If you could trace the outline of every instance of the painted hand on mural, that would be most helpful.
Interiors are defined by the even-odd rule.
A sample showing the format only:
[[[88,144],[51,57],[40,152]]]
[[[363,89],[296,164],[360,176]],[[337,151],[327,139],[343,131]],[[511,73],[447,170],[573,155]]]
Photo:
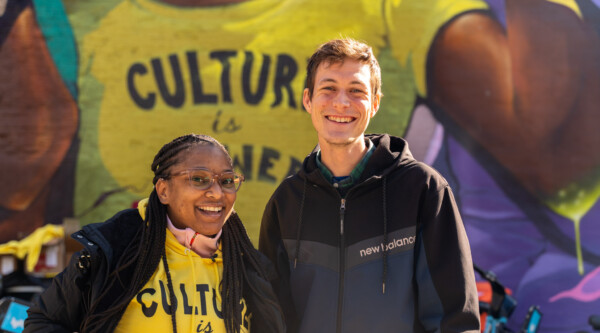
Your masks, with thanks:
[[[78,118],[77,107],[54,65],[36,21],[32,7],[25,8],[15,20],[0,49],[0,95],[0,114],[3,120],[0,124],[0,159],[2,163],[3,171],[0,175],[0,206],[4,212],[0,228],[3,242],[17,237],[17,229],[22,232],[31,231],[45,223],[44,218],[49,191],[49,183],[61,164],[71,144],[77,128]]]
[[[475,262],[491,267],[515,290],[520,305],[515,312],[513,324],[520,324],[529,305],[538,303],[545,313],[542,328],[571,331],[578,327],[585,327],[591,309],[598,304],[598,244],[594,236],[597,229],[600,160],[597,106],[600,99],[597,92],[600,87],[600,52],[598,35],[588,20],[581,1],[554,2],[542,0],[520,1],[493,1],[489,3],[501,3],[506,13],[498,19],[483,13],[469,13],[461,16],[441,30],[429,54],[429,75],[428,89],[436,116],[462,145],[453,142],[447,156],[454,158],[452,168],[461,189],[462,212],[468,229]],[[483,173],[476,174],[472,164],[465,168],[465,156],[456,156],[458,145],[470,152],[469,158],[477,161],[493,179],[482,181]]]
[[[552,210],[573,222],[579,273],[584,274],[580,227],[581,220],[597,201],[600,194],[600,152],[596,147],[600,140],[600,133],[597,129],[597,107],[600,97],[596,92],[600,87],[600,39],[594,28],[585,22],[580,8],[563,6],[546,0],[524,1],[506,0],[506,29],[488,15],[475,13],[461,16],[440,33],[432,48],[430,59],[432,68],[429,82],[432,100],[442,109],[450,130],[458,131],[462,141],[474,151],[481,147],[491,156],[495,163],[488,165],[498,175],[508,171],[523,188]]]
[[[572,11],[566,7],[542,0],[528,1],[506,0],[507,30],[486,14],[473,13],[461,16],[440,33],[432,48],[431,56],[430,89],[432,98],[457,125],[491,154],[495,159],[512,173],[527,190],[545,200],[554,196],[574,182],[581,182],[585,177],[596,173],[600,164],[600,151],[595,147],[600,141],[600,133],[597,129],[597,106],[600,102],[600,96],[596,93],[600,87],[600,41],[597,34]]]

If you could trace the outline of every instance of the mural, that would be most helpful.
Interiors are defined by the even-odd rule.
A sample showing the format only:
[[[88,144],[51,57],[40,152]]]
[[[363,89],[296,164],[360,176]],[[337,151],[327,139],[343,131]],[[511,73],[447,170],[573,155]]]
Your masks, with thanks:
[[[150,160],[164,142],[188,132],[212,134],[228,147],[240,172],[247,177],[235,206],[255,241],[264,205],[279,182],[294,171],[318,141],[301,101],[307,59],[319,43],[345,35],[368,42],[378,54],[383,70],[383,97],[380,111],[370,124],[369,132],[385,132],[406,137],[416,157],[436,167],[451,182],[463,215],[476,264],[495,273],[520,302],[509,325],[517,330],[530,304],[538,304],[544,315],[541,332],[572,332],[588,329],[587,317],[600,313],[600,204],[600,132],[596,128],[600,122],[596,104],[600,106],[600,0],[380,0],[356,0],[336,1],[302,0],[161,0],[9,0],[0,2],[0,185],[0,242],[20,238],[46,223],[61,223],[64,217],[76,216],[84,224],[102,221],[148,195],[151,190]]]

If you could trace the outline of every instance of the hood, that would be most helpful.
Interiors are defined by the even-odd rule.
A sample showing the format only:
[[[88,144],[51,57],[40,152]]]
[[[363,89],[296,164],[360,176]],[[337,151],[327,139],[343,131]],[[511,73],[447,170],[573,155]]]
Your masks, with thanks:
[[[360,178],[360,181],[373,177],[383,177],[399,167],[405,167],[417,163],[410,151],[408,143],[404,139],[387,134],[367,134],[364,136],[373,142],[375,149],[364,170]],[[303,178],[307,178],[315,182],[323,181],[323,178],[318,176],[319,172],[316,160],[317,153],[320,149],[318,144],[304,161],[298,174]]]

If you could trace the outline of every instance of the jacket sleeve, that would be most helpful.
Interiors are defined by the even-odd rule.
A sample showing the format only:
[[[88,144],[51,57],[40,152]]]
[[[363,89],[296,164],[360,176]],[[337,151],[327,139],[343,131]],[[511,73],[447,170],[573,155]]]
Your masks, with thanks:
[[[426,331],[447,332],[479,332],[479,307],[470,247],[460,214],[450,187],[447,184],[438,188],[429,189],[422,208],[418,231],[418,248],[416,252],[415,275],[418,291],[418,317],[420,323]]]
[[[254,291],[244,295],[252,314],[251,323],[251,331],[263,333],[286,333],[284,316],[276,295],[273,290],[271,281],[275,279],[277,275],[272,264],[264,255],[257,253],[260,264],[266,274],[267,280],[260,275],[248,265],[246,272],[248,283],[253,287],[248,287],[243,290]]]
[[[72,257],[67,267],[59,274],[54,278],[51,284],[40,296],[28,310],[28,316],[25,323],[24,333],[35,332],[74,332],[78,331],[83,318],[84,302],[82,298],[87,284],[86,278],[77,267],[80,255],[80,252],[76,252]]]
[[[291,289],[289,281],[290,277],[290,265],[287,252],[283,242],[276,205],[272,197],[265,209],[262,220],[259,237],[259,251],[263,253],[273,264],[277,273],[277,277],[271,281],[271,283],[278,299],[286,321],[287,332],[295,332],[297,328],[297,324],[293,301],[291,295]]]

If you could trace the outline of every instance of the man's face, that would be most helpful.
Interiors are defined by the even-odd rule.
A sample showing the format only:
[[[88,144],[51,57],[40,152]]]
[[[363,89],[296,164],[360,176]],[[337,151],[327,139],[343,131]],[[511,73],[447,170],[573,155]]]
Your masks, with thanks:
[[[351,145],[362,140],[370,119],[375,115],[379,106],[379,97],[372,94],[370,67],[355,60],[346,59],[343,63],[321,63],[317,69],[315,77],[312,99],[308,93],[308,89],[304,89],[303,101],[305,108],[311,115],[312,122],[317,132],[320,145],[341,146]]]

